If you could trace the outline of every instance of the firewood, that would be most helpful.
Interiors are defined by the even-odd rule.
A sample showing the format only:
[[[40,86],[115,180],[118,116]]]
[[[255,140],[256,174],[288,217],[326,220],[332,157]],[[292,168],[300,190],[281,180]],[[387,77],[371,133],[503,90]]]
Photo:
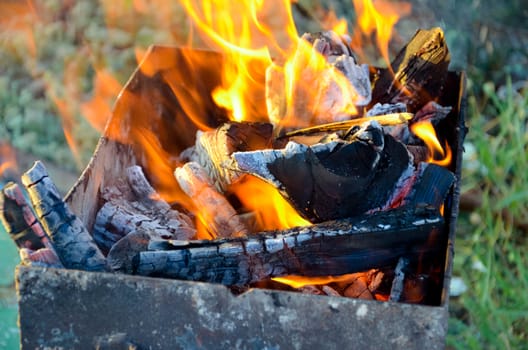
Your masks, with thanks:
[[[14,183],[8,183],[0,193],[0,218],[7,232],[15,242],[18,247],[22,263],[26,265],[54,267],[63,267],[50,240],[37,219],[18,184]]]
[[[106,263],[105,258],[80,220],[73,213],[62,199],[55,185],[50,178],[44,166],[41,162],[37,161],[33,167],[22,175],[22,183],[26,188],[30,196],[31,202],[39,220],[47,235],[50,239],[57,254],[62,264],[67,268],[77,269],[91,271],[101,271],[106,270]]]
[[[398,54],[391,64],[392,69],[384,70],[374,82],[372,94],[372,103],[393,103],[402,102],[407,105],[409,112],[416,112],[428,102],[440,95],[447,77],[447,71],[450,60],[450,56],[443,32],[440,28],[434,28],[430,30],[418,30],[414,36],[409,42]]]
[[[205,132],[198,131],[194,148],[189,160],[197,162],[203,167],[218,191],[225,192],[229,186],[238,180],[243,174],[232,170],[225,165],[230,161],[230,157],[233,152],[250,151],[270,147],[272,138],[273,126],[267,123],[253,123],[241,122],[243,123],[230,122],[214,130]]]
[[[388,135],[384,135],[381,126],[374,121],[363,125],[356,133],[344,140],[340,139],[327,143],[307,146],[291,142],[283,149],[233,153],[234,166],[238,170],[257,176],[274,185],[302,216],[311,222],[317,222],[359,215],[369,210],[381,208],[386,204],[401,178],[407,178],[413,171],[410,156],[405,146]]]
[[[341,275],[395,264],[401,255],[418,257],[422,254],[433,254],[443,246],[438,242],[443,239],[439,229],[443,226],[443,218],[438,212],[425,208],[407,209],[364,215],[356,218],[329,222],[286,230],[255,234],[246,237],[223,239],[211,241],[182,241],[176,242],[166,241],[150,242],[149,251],[140,252],[132,261],[133,269],[126,272],[147,276],[151,275],[182,279],[211,282],[242,286],[268,278],[289,275],[323,276],[330,275]]]
[[[333,31],[313,34],[305,33],[299,42],[288,68],[290,76],[285,75],[286,68],[275,63],[270,65],[266,72],[266,103],[270,120],[273,124],[288,127],[305,127],[312,125],[348,119],[348,115],[359,108],[368,104],[371,98],[371,88],[368,65],[358,65],[349,48]],[[341,87],[337,84],[337,80],[343,83]]]
[[[171,208],[169,204],[163,200],[150,184],[139,166],[133,166],[125,169],[125,177],[117,180],[114,184],[104,189],[102,198],[107,201],[100,209],[97,214],[93,230],[94,240],[106,256],[114,244],[131,231],[140,230],[152,233],[152,238],[181,239],[190,239],[197,233],[189,216]]]
[[[245,235],[248,231],[238,216],[235,210],[223,195],[217,191],[211,182],[203,168],[197,162],[189,162],[184,165],[176,169],[174,174],[181,188],[192,200],[196,207],[200,209],[199,215],[213,238]]]
[[[370,300],[374,299],[369,289],[366,274],[362,273],[359,273],[357,278],[348,286],[344,292],[344,296],[351,298],[357,298]]]
[[[400,301],[403,291],[404,287],[405,275],[405,270],[409,262],[405,257],[401,257],[398,262],[394,271],[395,275],[392,284],[391,293],[390,291],[389,301]]]
[[[388,126],[405,124],[415,116],[411,113],[399,112],[397,113],[388,114],[352,119],[334,123],[324,124],[292,131],[286,133],[279,138],[291,137],[301,135],[308,135],[316,133],[326,133],[338,131],[348,130],[355,126],[360,126],[365,123],[376,121],[382,126]]]

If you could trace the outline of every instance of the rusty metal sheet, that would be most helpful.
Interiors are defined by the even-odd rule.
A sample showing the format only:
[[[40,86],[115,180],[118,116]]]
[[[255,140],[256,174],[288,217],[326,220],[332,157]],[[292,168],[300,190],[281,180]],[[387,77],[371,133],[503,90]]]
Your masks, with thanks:
[[[58,269],[29,268],[20,266],[17,270],[17,287],[19,298],[21,338],[22,349],[112,348],[167,349],[342,349],[351,348],[404,349],[443,349],[447,326],[447,308],[311,295],[297,293],[255,289],[235,297],[225,286],[204,283]]]

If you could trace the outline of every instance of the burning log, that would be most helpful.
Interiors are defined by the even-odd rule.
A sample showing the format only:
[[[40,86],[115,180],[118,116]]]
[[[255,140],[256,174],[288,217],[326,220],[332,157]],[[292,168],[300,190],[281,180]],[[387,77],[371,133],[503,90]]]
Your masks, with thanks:
[[[364,124],[361,129],[344,140],[340,139],[323,144],[307,146],[291,142],[282,150],[265,150],[250,152],[235,152],[233,156],[236,169],[256,175],[273,184],[294,206],[300,214],[312,222],[320,222],[333,219],[355,216],[371,210],[385,207],[391,196],[400,183],[412,175],[413,169],[410,156],[405,146],[388,135],[384,135],[381,126],[375,122]]]
[[[192,238],[196,233],[191,219],[184,214],[172,209],[168,203],[164,201],[148,182],[140,166],[133,166],[125,169],[125,177],[119,179],[112,185],[107,187],[102,194],[102,198],[107,201],[98,212],[96,218],[93,230],[94,239],[104,254],[108,254],[112,246],[131,231],[140,230],[151,233],[153,238],[180,239],[184,240]]]
[[[240,123],[230,122],[214,130],[206,132],[198,132],[194,148],[188,157],[190,161],[194,161],[202,166],[215,186],[218,191],[225,192],[230,185],[238,180],[242,174],[233,170],[226,166],[230,159],[231,154],[235,152],[243,152],[266,148],[271,146],[273,128],[271,124],[265,123]]]
[[[358,65],[350,49],[336,33],[328,31],[314,34],[305,33],[299,42],[289,66],[293,76],[286,76],[284,67],[274,64],[270,65],[266,72],[266,101],[269,119],[273,123],[289,127],[291,117],[296,117],[296,124],[304,127],[313,125],[341,120],[349,119],[350,112],[358,107],[366,106],[371,101],[371,88],[368,65]],[[289,87],[289,79],[293,79],[296,83]]]
[[[236,211],[222,194],[218,192],[210,181],[204,169],[197,162],[188,162],[183,166],[175,170],[175,176],[181,188],[192,200],[195,205],[203,210],[200,211],[204,217],[200,218],[207,227],[208,231],[213,235],[213,238],[245,235],[248,231],[238,216]]]
[[[430,30],[418,30],[414,36],[409,42],[398,54],[391,64],[392,69],[384,70],[375,81],[372,92],[372,103],[394,103],[403,102],[410,112],[415,112],[422,108],[426,103],[440,96],[445,83],[450,57],[443,31],[439,28],[434,28]]]
[[[31,202],[36,212],[38,219],[47,235],[50,239],[57,254],[62,264],[67,268],[77,269],[91,271],[101,271],[106,270],[106,263],[105,258],[80,220],[71,211],[68,206],[62,199],[55,185],[49,177],[44,165],[40,162],[36,162],[35,165],[22,176],[22,182],[26,188],[30,196]]]
[[[196,280],[242,286],[272,277],[301,274],[307,276],[338,275],[391,265],[396,263],[400,256],[415,256],[432,253],[441,247],[441,239],[440,230],[443,225],[443,218],[437,211],[424,208],[411,209],[407,208],[365,215],[355,218],[329,222],[306,227],[300,227],[288,230],[251,235],[247,237],[208,241],[175,242],[167,241],[150,242],[149,251],[140,252],[132,261],[133,269],[126,272],[142,275]]]

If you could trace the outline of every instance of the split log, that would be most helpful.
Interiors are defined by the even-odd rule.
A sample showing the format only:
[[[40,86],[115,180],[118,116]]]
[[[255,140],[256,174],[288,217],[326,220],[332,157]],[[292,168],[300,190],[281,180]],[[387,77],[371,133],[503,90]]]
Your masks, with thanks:
[[[398,54],[391,64],[392,69],[382,71],[374,83],[372,94],[372,103],[394,103],[403,102],[408,108],[408,112],[415,112],[422,108],[426,103],[441,95],[447,76],[447,71],[450,60],[449,53],[443,32],[440,28],[434,28],[430,30],[418,30],[414,36],[409,42]]]
[[[187,161],[194,161],[201,165],[218,191],[225,192],[229,186],[238,180],[242,174],[231,169],[226,164],[230,162],[230,157],[233,152],[242,152],[260,149],[270,148],[272,143],[273,125],[266,123],[255,123],[241,122],[243,123],[230,122],[216,129],[207,132],[197,131],[196,144]]]
[[[184,165],[176,169],[174,174],[181,188],[191,199],[199,211],[200,218],[214,238],[219,237],[239,236],[247,234],[247,230],[238,216],[236,211],[222,194],[218,192],[210,181],[204,169],[197,162],[189,162]]]
[[[400,181],[412,175],[413,169],[410,156],[405,146],[388,135],[384,135],[381,126],[374,121],[363,125],[361,129],[349,136],[347,140],[338,140],[322,144],[307,146],[291,142],[282,150],[265,150],[250,152],[234,152],[233,157],[236,169],[258,176],[275,186],[288,201],[293,205],[297,212],[311,222],[320,222],[359,215],[367,211],[384,207],[390,198]]]
[[[22,182],[28,191],[34,209],[41,224],[51,241],[60,260],[64,267],[68,268],[92,271],[101,271],[106,270],[106,262],[104,257],[80,219],[75,216],[68,206],[62,199],[55,185],[50,178],[44,166],[41,162],[37,161],[33,167],[22,175]]]
[[[133,269],[126,272],[149,276],[157,276],[242,286],[268,278],[289,275],[323,276],[330,275],[339,275],[388,266],[393,266],[402,255],[416,257],[422,254],[437,254],[442,247],[443,218],[438,212],[424,208],[411,209],[407,208],[387,212],[370,214],[355,218],[328,222],[311,226],[251,235],[247,237],[208,241],[171,242],[167,241],[152,242],[149,247],[150,251],[140,252],[133,260]]]
[[[169,204],[163,200],[150,184],[139,166],[131,166],[125,170],[125,176],[103,190],[102,198],[107,201],[100,209],[97,214],[93,230],[94,240],[106,256],[114,244],[130,232],[140,230],[153,234],[152,238],[179,239],[183,240],[192,238],[196,233],[192,220],[186,215],[171,208]]]

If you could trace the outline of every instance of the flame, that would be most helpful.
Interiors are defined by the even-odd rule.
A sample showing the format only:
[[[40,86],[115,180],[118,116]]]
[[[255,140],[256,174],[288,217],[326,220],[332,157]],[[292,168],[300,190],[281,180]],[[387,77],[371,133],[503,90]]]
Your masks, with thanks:
[[[266,230],[285,229],[294,227],[311,225],[310,221],[304,220],[279,193],[273,186],[257,178],[250,176],[246,176],[246,178],[232,186],[230,190],[235,193],[245,208],[254,213],[257,221],[258,231]]]
[[[273,277],[272,280],[281,283],[291,286],[293,288],[301,288],[307,285],[325,285],[334,282],[347,282],[351,283],[358,278],[358,274],[355,273],[336,276],[316,276],[312,277],[293,275],[286,276],[280,277]]]
[[[364,37],[371,38],[375,31],[376,34],[376,41],[378,50],[389,68],[390,62],[388,48],[394,26],[401,17],[409,15],[411,11],[411,4],[406,2],[391,3],[386,1],[378,0],[352,0],[354,6],[358,15],[357,26],[352,42],[352,46],[359,55],[364,56],[363,49],[366,45]]]
[[[12,146],[7,143],[2,141],[0,144],[0,180],[3,175],[11,171],[18,173],[18,165],[15,150]]]
[[[441,145],[438,139],[435,129],[430,121],[424,121],[422,122],[415,123],[410,126],[411,131],[416,135],[423,140],[426,145],[428,149],[429,157],[427,161],[445,167],[451,165],[452,156],[452,152],[450,148],[446,142],[445,151]],[[434,157],[440,155],[439,159]]]

